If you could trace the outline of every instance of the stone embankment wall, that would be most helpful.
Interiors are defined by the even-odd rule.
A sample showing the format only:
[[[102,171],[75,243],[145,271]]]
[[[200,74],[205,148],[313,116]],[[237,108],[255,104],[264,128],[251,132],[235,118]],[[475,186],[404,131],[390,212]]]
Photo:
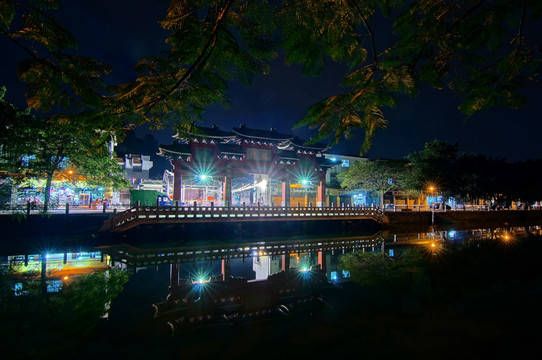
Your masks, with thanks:
[[[89,236],[98,232],[104,221],[109,218],[109,214],[70,214],[68,215],[58,214],[38,215],[40,214],[25,215],[21,214],[17,215],[4,215],[0,216],[1,239],[6,241],[15,238],[38,238],[48,236],[73,236],[84,235]]]
[[[450,224],[466,224],[489,223],[493,222],[498,223],[507,223],[538,222],[542,225],[542,210],[530,210],[526,211],[456,211],[434,212],[434,223],[443,225]],[[384,224],[390,226],[413,225],[417,224],[422,225],[427,225],[432,223],[432,213],[427,211],[418,212],[402,211],[400,212],[386,212],[384,215]]]

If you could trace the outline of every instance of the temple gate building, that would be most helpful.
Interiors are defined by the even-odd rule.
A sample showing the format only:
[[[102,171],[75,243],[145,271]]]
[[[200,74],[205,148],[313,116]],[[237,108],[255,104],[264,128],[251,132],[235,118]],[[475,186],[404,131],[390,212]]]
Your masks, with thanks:
[[[296,206],[298,202],[302,206],[326,206],[326,170],[336,164],[322,155],[328,146],[322,144],[304,145],[304,141],[290,135],[278,133],[274,128],[267,131],[249,128],[243,125],[230,131],[223,131],[214,125],[210,127],[200,127],[187,133],[178,133],[173,137],[177,140],[169,145],[160,145],[158,154],[168,158],[172,164],[174,177],[173,200],[185,204],[196,202],[203,204],[213,203],[219,206],[254,205]]]

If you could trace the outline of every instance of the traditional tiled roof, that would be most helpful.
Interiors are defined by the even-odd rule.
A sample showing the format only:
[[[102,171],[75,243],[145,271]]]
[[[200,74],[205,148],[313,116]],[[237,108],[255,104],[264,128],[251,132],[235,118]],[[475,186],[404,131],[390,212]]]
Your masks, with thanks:
[[[277,151],[277,155],[278,155],[280,159],[297,160],[299,160],[298,156],[297,156],[295,151],[283,150],[279,151]]]
[[[240,145],[236,144],[218,144],[219,153],[218,158],[222,159],[231,160],[243,160],[245,153]]]
[[[256,140],[263,140],[280,142],[292,139],[292,135],[288,135],[279,133],[273,128],[269,130],[265,130],[255,129],[249,128],[242,124],[239,128],[234,128],[232,132],[242,137],[249,138]]]
[[[214,125],[211,127],[195,127],[192,131],[184,133],[177,133],[174,137],[178,139],[186,140],[191,139],[205,139],[203,138],[214,139],[219,142],[229,139],[234,139],[235,137],[234,133],[221,130],[218,126]]]
[[[279,164],[286,164],[288,165],[295,164],[299,159],[295,152],[290,150],[280,150],[276,152],[278,153],[276,154],[280,157],[279,158],[276,162]]]
[[[220,153],[225,154],[242,155],[246,154],[245,153],[240,145],[234,144],[219,144],[218,147]]]
[[[172,159],[181,159],[186,160],[192,156],[189,144],[187,144],[176,142],[168,145],[163,144],[159,145],[159,152],[156,154]]]
[[[284,164],[293,164],[299,160],[298,154],[302,154],[311,155],[320,154],[327,149],[327,145],[321,144],[305,145],[304,141],[294,136],[280,133],[273,128],[269,130],[264,130],[249,128],[245,125],[235,128],[230,132],[220,130],[215,124],[211,127],[198,127],[193,131],[184,133],[184,137],[180,132],[175,136],[179,141],[170,145],[161,145],[159,155],[181,160],[188,160],[191,155],[189,144],[190,142],[207,144],[212,144],[218,147],[218,158],[236,160],[243,160],[245,157],[245,152],[240,144],[248,144],[261,145],[271,147],[275,147],[278,155],[277,163]],[[326,164],[319,162],[319,166],[328,166]]]
[[[304,145],[305,141],[300,139],[296,137],[294,137],[291,141],[292,144],[302,152],[305,151],[320,152],[325,151],[328,147],[326,144],[318,143],[313,144],[309,145]]]

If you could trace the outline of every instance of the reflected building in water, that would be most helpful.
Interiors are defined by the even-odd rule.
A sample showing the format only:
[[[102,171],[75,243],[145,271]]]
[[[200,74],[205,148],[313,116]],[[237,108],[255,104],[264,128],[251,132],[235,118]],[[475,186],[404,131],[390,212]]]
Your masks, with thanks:
[[[306,301],[309,308],[320,301],[319,288],[333,282],[348,280],[350,274],[341,268],[341,256],[356,251],[384,253],[391,257],[398,256],[403,249],[414,246],[424,246],[435,255],[440,247],[452,244],[474,241],[481,245],[484,240],[514,241],[516,237],[528,234],[542,235],[541,226],[507,227],[488,229],[457,230],[451,229],[439,230],[435,229],[422,233],[400,233],[382,232],[369,236],[356,236],[325,238],[286,239],[281,241],[267,241],[156,248],[135,247],[130,245],[111,245],[79,251],[65,250],[60,249],[15,255],[3,254],[0,258],[0,265],[9,270],[14,293],[18,295],[25,295],[24,280],[34,279],[47,284],[47,292],[59,291],[65,282],[84,274],[107,270],[111,267],[134,273],[142,269],[157,269],[165,267],[169,269],[169,298],[156,299],[157,315],[175,303],[176,318],[164,317],[168,322],[177,321],[177,328],[182,324],[178,321],[181,317],[188,319],[186,314],[196,314],[196,309],[210,309],[202,306],[203,302],[189,309],[187,304],[204,294],[212,288],[217,297],[208,304],[215,314],[227,315],[248,313],[259,311],[258,315],[281,316],[288,312],[289,300]],[[242,301],[238,296],[245,297],[244,303],[254,303],[249,307],[242,308],[240,303],[229,308],[239,311],[225,314],[226,307],[218,306],[227,301]],[[251,290],[262,296],[267,312],[262,313],[263,309],[256,310],[256,298],[249,294]],[[284,305],[280,314],[275,313],[280,305]],[[314,274],[305,278],[299,274]],[[261,295],[269,290],[273,295]],[[198,290],[200,295],[190,299]],[[294,297],[283,296],[284,291]]]

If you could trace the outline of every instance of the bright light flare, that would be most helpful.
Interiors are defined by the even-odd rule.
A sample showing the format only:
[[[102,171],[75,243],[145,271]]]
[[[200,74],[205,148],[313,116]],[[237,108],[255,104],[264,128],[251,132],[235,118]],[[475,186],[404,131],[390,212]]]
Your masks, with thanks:
[[[425,247],[425,251],[429,254],[433,256],[437,256],[441,254],[445,251],[444,244],[440,242],[434,241],[429,242]]]
[[[265,190],[267,187],[267,182],[266,180],[262,180],[262,181],[257,184],[257,185],[261,190]]]

